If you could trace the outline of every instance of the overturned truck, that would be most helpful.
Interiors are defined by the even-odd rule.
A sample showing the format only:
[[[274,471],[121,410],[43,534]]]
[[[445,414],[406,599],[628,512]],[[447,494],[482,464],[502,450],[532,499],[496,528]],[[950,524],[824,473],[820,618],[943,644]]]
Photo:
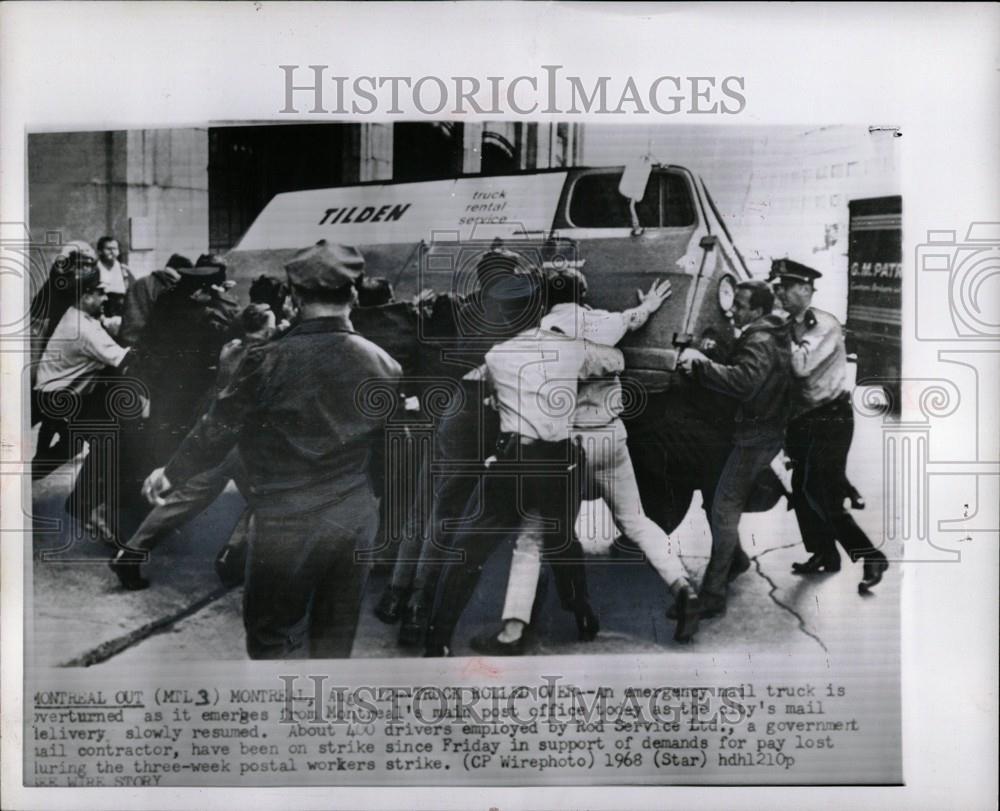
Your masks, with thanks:
[[[548,268],[575,267],[586,275],[591,306],[616,311],[636,305],[636,290],[664,277],[672,282],[672,296],[643,328],[626,336],[620,346],[626,358],[623,413],[645,510],[669,533],[686,514],[696,489],[709,499],[729,446],[729,421],[734,404],[691,384],[675,368],[680,348],[690,344],[722,356],[734,336],[730,316],[737,283],[750,275],[702,179],[684,167],[643,162],[627,167],[579,168],[420,182],[382,183],[285,193],[272,199],[228,256],[231,276],[243,292],[259,273],[282,275],[281,266],[293,252],[320,239],[357,246],[366,258],[367,276],[388,278],[400,303],[356,310],[352,317],[358,331],[381,345],[403,364],[411,409],[381,398],[361,397],[363,408],[377,401],[388,410],[389,449],[408,447],[462,396],[458,381],[481,361],[492,340],[487,322],[475,306],[476,268],[485,253],[498,245],[522,255],[529,265]],[[415,464],[402,455],[389,462],[383,501],[397,506],[389,536],[403,532],[406,521],[404,503],[422,498],[409,491]],[[781,488],[768,470],[750,509],[770,509]],[[393,443],[394,424],[408,440]]]

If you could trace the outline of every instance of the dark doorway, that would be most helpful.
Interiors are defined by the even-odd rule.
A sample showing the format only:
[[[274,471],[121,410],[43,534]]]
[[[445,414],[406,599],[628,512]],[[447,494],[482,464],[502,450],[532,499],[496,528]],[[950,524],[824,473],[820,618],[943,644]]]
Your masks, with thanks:
[[[521,170],[519,160],[519,145],[510,141],[505,135],[491,130],[487,130],[483,132],[481,151],[481,174],[488,175],[498,175],[515,173]],[[516,128],[517,135],[521,134],[521,128]]]
[[[358,178],[358,163],[356,155],[357,126],[343,124],[318,125],[284,125],[210,128],[209,133],[209,241],[212,252],[224,252],[232,248],[272,197],[278,193],[354,183]]]
[[[463,164],[463,128],[461,124],[452,122],[414,123],[395,123],[393,130],[393,179],[405,181],[429,180],[462,176]]]

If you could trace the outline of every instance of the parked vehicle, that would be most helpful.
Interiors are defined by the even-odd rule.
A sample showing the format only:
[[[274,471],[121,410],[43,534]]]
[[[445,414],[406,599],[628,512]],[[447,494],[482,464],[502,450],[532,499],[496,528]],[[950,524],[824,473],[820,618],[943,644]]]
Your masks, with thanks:
[[[846,331],[848,351],[857,355],[857,383],[882,385],[887,391],[892,409],[897,415],[900,409],[899,382],[901,375],[901,320],[902,270],[901,196],[883,197],[849,201],[850,222],[848,256],[849,270],[848,305]]]

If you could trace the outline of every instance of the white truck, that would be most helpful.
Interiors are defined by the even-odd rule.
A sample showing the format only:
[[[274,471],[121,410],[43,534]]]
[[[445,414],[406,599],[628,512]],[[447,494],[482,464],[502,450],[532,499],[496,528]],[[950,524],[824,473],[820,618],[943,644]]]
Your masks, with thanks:
[[[502,176],[479,176],[423,182],[380,182],[275,195],[227,257],[231,276],[242,289],[263,272],[283,277],[282,265],[292,253],[321,239],[356,246],[365,255],[367,275],[388,278],[399,300],[427,291],[467,294],[481,255],[498,243],[545,267],[574,266],[586,274],[592,306],[620,311],[636,304],[636,289],[647,289],[654,279],[670,279],[673,295],[642,329],[628,335],[621,345],[626,358],[627,425],[645,504],[651,516],[670,532],[684,516],[694,490],[711,488],[727,443],[729,405],[691,385],[675,369],[678,347],[713,345],[721,353],[734,336],[730,316],[737,282],[751,277],[702,179],[687,168],[641,161],[627,167],[568,168]],[[460,324],[444,331],[417,327],[418,354],[432,353],[439,360],[451,351],[475,346],[475,335],[464,333]],[[357,310],[356,327],[365,335],[365,314]],[[386,338],[399,352],[400,334]],[[431,364],[437,374],[451,374],[444,366]],[[453,369],[458,376],[468,364]]]

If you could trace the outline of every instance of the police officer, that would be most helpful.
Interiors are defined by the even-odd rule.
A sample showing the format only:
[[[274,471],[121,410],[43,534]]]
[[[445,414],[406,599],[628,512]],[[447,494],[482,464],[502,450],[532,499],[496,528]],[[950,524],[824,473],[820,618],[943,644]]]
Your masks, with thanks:
[[[822,276],[817,270],[784,258],[773,263],[772,274],[780,280],[779,295],[791,321],[792,337],[793,413],[787,432],[786,449],[794,464],[793,489],[795,510],[803,542],[811,557],[805,562],[793,564],[792,571],[797,574],[839,571],[841,561],[834,540],[838,540],[853,561],[864,560],[859,592],[865,593],[880,581],[888,566],[885,556],[877,550],[844,507],[846,464],[854,431],[853,410],[847,384],[847,361],[842,327],[833,315],[811,306],[815,281]]]
[[[256,530],[249,547],[244,598],[244,616],[248,653],[252,658],[343,657],[350,656],[367,569],[355,556],[371,544],[378,522],[377,505],[367,475],[368,460],[383,429],[381,411],[366,407],[360,392],[372,382],[395,389],[401,374],[400,366],[385,352],[353,331],[349,314],[358,297],[354,283],[365,267],[362,255],[352,247],[328,244],[325,240],[296,254],[285,267],[299,315],[298,323],[283,336],[249,351],[232,381],[188,435],[163,472],[151,474],[144,487],[150,500],[160,500],[170,487],[219,462],[236,441],[246,469]]]

